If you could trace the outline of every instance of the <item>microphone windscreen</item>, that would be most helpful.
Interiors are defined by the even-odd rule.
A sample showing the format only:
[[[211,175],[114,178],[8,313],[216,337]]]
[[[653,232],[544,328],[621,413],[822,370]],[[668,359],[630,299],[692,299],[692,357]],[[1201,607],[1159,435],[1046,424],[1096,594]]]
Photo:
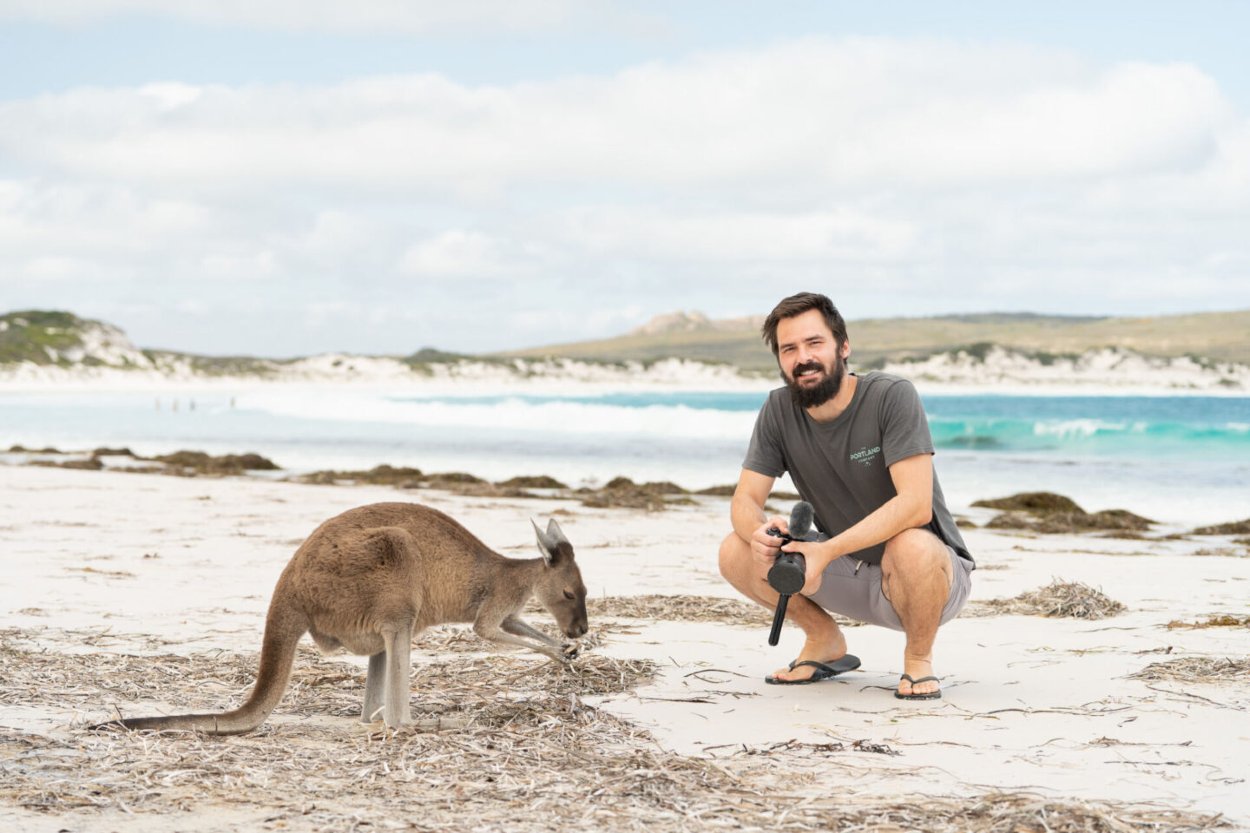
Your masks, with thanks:
[[[799,539],[805,538],[811,530],[814,518],[814,511],[811,504],[800,500],[792,509],[789,522],[789,533],[792,538]]]

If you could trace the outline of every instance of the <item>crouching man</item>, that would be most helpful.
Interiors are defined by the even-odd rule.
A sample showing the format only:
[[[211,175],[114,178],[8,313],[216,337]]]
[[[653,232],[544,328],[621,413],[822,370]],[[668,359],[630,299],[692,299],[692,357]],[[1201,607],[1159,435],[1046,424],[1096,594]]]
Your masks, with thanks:
[[[802,293],[783,299],[766,319],[762,335],[776,356],[786,386],[773,391],[758,416],[731,507],[732,533],[721,543],[719,568],[726,579],[748,598],[772,609],[779,597],[765,579],[782,543],[766,531],[771,526],[787,532],[787,519],[767,516],[763,508],[776,478],[788,472],[802,499],[812,504],[821,541],[785,544],[785,550],[805,555],[807,583],[790,601],[787,618],[803,630],[807,640],[795,662],[765,679],[772,684],[814,683],[859,666],[831,612],[906,633],[902,672],[895,696],[901,699],[935,699],[941,696],[940,681],[933,670],[933,649],[939,627],[956,616],[968,599],[974,562],[948,510],[932,464],[933,446],[924,411],[914,387],[905,379],[878,372],[856,375],[846,369],[851,350],[844,320],[826,295]]]

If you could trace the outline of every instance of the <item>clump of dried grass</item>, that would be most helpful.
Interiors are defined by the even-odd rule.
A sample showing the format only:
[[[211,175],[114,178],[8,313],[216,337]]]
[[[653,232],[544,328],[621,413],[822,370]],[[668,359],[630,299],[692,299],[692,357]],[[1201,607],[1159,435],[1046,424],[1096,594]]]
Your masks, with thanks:
[[[35,706],[47,703],[51,692],[58,703],[81,709],[104,710],[110,703],[169,702],[181,710],[221,710],[236,707],[251,689],[258,666],[257,653],[217,651],[187,655],[163,654],[141,656],[113,653],[89,654],[90,660],[77,664],[64,655],[23,645],[22,634],[15,629],[0,631],[0,659],[15,672],[0,676],[0,703]],[[483,692],[492,688],[507,692],[506,682],[526,678],[529,686],[550,695],[601,695],[628,691],[650,682],[656,674],[656,664],[641,660],[620,661],[598,654],[583,654],[567,668],[536,655],[520,652],[503,656],[474,656],[426,664],[414,662],[413,685],[421,712],[420,692],[427,689],[436,701],[448,694],[464,694],[463,686]],[[364,682],[363,663],[324,656],[311,647],[301,645],[279,713],[357,715]],[[479,653],[498,649],[467,631],[448,631],[430,644],[418,639],[417,649],[437,650],[442,636],[449,642],[471,637],[472,649]],[[128,716],[136,715],[135,707],[126,706]]]
[[[752,627],[768,624],[771,620],[770,614],[758,605],[732,599],[686,595],[670,595],[648,594],[635,596],[613,596],[587,599],[588,612],[592,617],[701,622],[717,622]]]
[[[414,468],[403,468],[381,465],[367,471],[320,471],[294,476],[292,480],[313,484],[362,483],[389,485],[405,489],[432,488],[468,496],[479,497],[577,500],[587,507],[638,509],[652,512],[695,503],[689,496],[689,492],[676,484],[667,481],[636,483],[628,478],[617,476],[599,488],[572,488],[548,475],[520,476],[493,483],[468,473],[454,472],[428,474]]]
[[[1250,533],[1250,518],[1242,520],[1196,528],[1192,534],[1199,535],[1234,535]]]
[[[1037,590],[1027,591],[1009,599],[995,599],[972,603],[965,610],[965,615],[982,616],[1005,614],[1075,618],[1095,620],[1116,615],[1126,609],[1123,604],[1107,597],[1099,590],[1079,582],[1063,582],[1056,579],[1050,584]]]
[[[1250,680],[1250,658],[1188,657],[1153,663],[1129,678],[1147,681],[1173,681],[1193,683],[1217,683]]]
[[[972,506],[1004,510],[1004,514],[998,515],[986,524],[988,529],[1025,530],[1046,534],[1089,532],[1103,530],[1116,537],[1129,536],[1149,530],[1156,522],[1121,509],[1117,509],[1088,513],[1068,497],[1048,492],[1028,492],[1001,498],[974,501]]]
[[[241,475],[248,471],[277,471],[280,467],[270,460],[256,453],[232,454],[216,456],[201,451],[189,450],[181,450],[168,455],[158,455],[150,460],[163,463],[170,468],[170,473],[189,476],[202,474],[213,475]],[[135,458],[141,460],[147,458]]]
[[[1250,616],[1238,616],[1227,614],[1208,616],[1205,620],[1198,622],[1186,622],[1179,620],[1171,621],[1165,626],[1169,629],[1204,629],[1218,627],[1250,627]]]
[[[671,621],[716,622],[747,627],[767,627],[772,621],[772,612],[754,604],[738,600],[704,596],[647,594],[635,596],[615,596],[587,599],[588,613],[593,617]],[[839,616],[835,618],[841,625],[852,627],[863,623]]]
[[[419,726],[392,731],[356,723],[363,669],[304,650],[279,715],[250,735],[218,739],[189,733],[91,732],[80,729],[36,735],[0,728],[0,805],[62,817],[116,819],[126,812],[177,829],[183,812],[203,820],[219,812],[223,831],[242,818],[289,830],[353,830],[397,824],[418,830],[542,831],[567,828],[664,833],[698,827],[744,829],[913,829],[977,833],[1208,830],[1223,826],[1217,818],[1147,806],[1051,801],[1023,793],[994,793],[969,799],[899,796],[890,800],[848,801],[804,771],[811,749],[773,749],[766,757],[694,758],[663,752],[644,730],[588,705],[582,695],[623,691],[649,680],[656,666],[593,655],[578,660],[572,670],[528,657],[463,657],[417,666],[411,682]],[[256,662],[252,654],[135,657],[109,654],[70,655],[22,648],[12,634],[0,633],[5,673],[0,680],[0,701],[75,709],[98,719],[108,701],[157,699],[183,707],[220,708],[249,687]],[[830,755],[891,751],[854,746],[825,751]]]
[[[569,494],[581,500],[582,505],[592,508],[621,508],[640,509],[650,512],[661,511],[675,506],[695,504],[686,490],[676,484],[667,481],[636,483],[623,475],[612,479],[600,489],[581,488]]]

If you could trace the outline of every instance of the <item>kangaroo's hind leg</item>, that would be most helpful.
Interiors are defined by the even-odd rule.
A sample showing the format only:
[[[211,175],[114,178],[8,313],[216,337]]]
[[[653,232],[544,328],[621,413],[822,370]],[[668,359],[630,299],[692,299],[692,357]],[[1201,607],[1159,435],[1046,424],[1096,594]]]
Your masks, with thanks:
[[[387,651],[383,650],[369,657],[364,698],[361,717],[361,722],[369,723],[377,719],[385,701],[385,693],[387,661]]]
[[[409,695],[409,686],[411,658],[412,622],[407,620],[401,624],[383,631],[383,637],[385,644],[385,689],[383,709],[383,718],[387,727],[396,728],[409,721],[410,716]],[[372,672],[373,656],[370,662]]]

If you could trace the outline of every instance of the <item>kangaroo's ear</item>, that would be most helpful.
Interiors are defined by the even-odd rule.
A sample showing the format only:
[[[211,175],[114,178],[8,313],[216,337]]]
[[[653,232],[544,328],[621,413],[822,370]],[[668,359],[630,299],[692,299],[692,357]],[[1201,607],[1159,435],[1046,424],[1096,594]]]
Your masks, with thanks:
[[[554,518],[549,520],[546,534],[549,539],[555,542],[571,543]]]
[[[531,520],[537,539],[538,547],[543,556],[545,562],[549,567],[558,554],[557,541],[544,533],[532,519]]]

